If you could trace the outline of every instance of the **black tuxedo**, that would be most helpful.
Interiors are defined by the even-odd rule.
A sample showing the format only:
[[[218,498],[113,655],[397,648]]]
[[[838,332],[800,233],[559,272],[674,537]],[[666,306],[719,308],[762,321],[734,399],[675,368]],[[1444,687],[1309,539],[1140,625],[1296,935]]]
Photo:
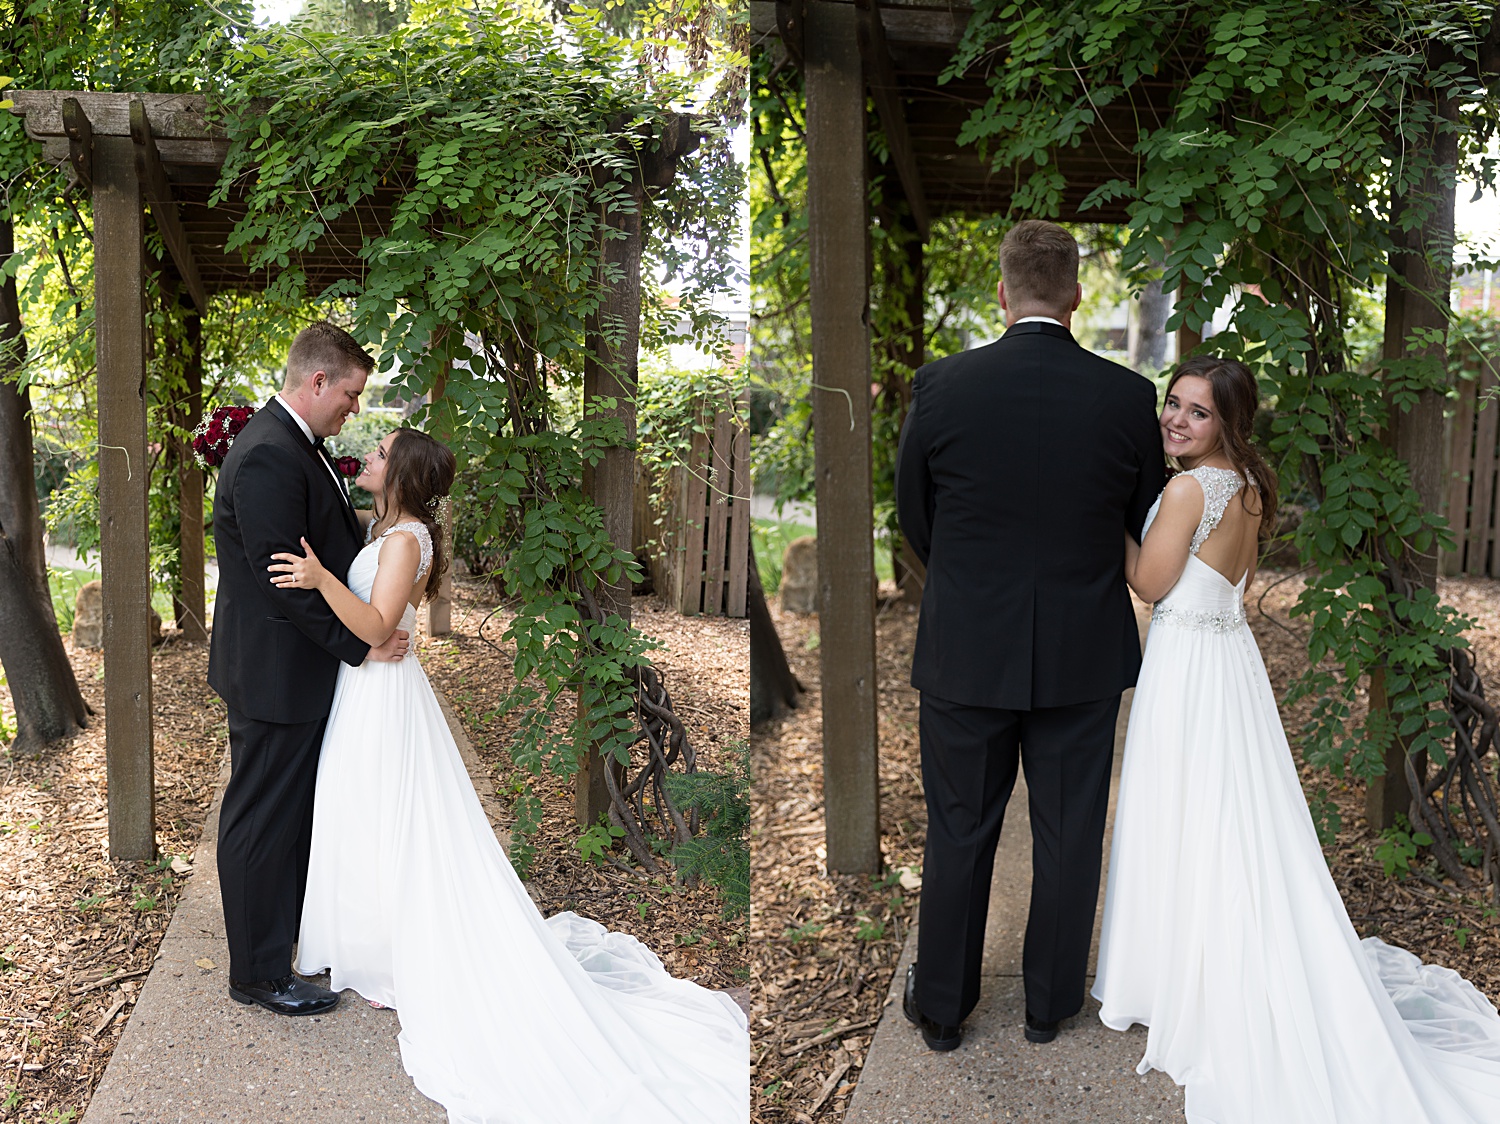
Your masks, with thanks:
[[[1138,537],[1147,511],[1164,484],[1164,457],[1155,411],[1155,388],[1149,381],[1080,347],[1062,326],[1036,321],[1011,327],[995,344],[930,363],[917,372],[898,455],[896,489],[901,529],[927,568],[911,680],[922,693],[921,746],[929,822],[919,938],[918,1005],[930,1019],[957,1026],[976,1003],[993,855],[1018,764],[1025,765],[1035,843],[1032,902],[1025,949],[1027,1003],[1034,1016],[1052,1022],[1080,1008],[1096,900],[1119,693],[1135,683],[1142,653],[1123,570],[1125,532]]]
[[[305,884],[318,753],[332,700],[339,661],[360,665],[370,648],[340,622],[317,591],[281,589],[271,584],[271,554],[281,552],[301,553],[304,536],[329,572],[344,575],[362,545],[359,524],[341,484],[330,473],[326,454],[312,444],[280,401],[274,398],[245,424],[219,471],[214,502],[214,533],[219,574],[210,652],[209,683],[228,704],[232,773],[220,812],[218,861],[233,979],[246,982],[273,979],[288,974]]]

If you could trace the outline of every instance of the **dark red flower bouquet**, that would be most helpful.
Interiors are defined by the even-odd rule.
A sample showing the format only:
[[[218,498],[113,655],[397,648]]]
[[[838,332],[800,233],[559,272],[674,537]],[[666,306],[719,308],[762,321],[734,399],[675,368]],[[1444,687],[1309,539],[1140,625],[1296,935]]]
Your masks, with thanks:
[[[353,479],[359,475],[363,467],[361,462],[358,458],[351,456],[341,456],[336,459],[336,466],[341,475]]]
[[[255,411],[253,406],[219,406],[207,415],[193,432],[192,446],[196,462],[204,469],[220,467],[225,459],[235,438]]]

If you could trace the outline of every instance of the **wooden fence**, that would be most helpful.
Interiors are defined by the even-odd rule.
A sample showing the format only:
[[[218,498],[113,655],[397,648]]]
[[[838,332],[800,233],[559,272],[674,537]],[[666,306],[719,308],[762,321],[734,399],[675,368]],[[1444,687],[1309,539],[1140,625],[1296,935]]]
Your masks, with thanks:
[[[1444,575],[1500,576],[1500,488],[1496,488],[1500,462],[1500,357],[1490,356],[1476,361],[1468,373],[1477,376],[1459,380],[1457,409],[1447,421],[1449,470],[1444,512],[1456,541],[1457,550],[1444,552],[1439,564]]]
[[[748,430],[730,410],[722,410],[709,417],[706,408],[700,416],[702,432],[694,432],[687,461],[671,470],[665,488],[657,495],[638,467],[635,484],[634,534],[637,555],[646,554],[657,591],[680,613],[746,617],[750,526],[750,444]]]

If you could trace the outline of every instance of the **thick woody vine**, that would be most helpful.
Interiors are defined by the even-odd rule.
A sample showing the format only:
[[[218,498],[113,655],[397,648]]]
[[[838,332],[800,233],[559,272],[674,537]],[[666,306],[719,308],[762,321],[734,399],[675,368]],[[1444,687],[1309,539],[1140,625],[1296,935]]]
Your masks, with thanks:
[[[632,440],[610,395],[577,393],[601,334],[623,356],[608,373],[627,389],[634,384],[634,350],[607,302],[620,274],[607,249],[622,233],[621,216],[638,213],[644,232],[642,350],[661,345],[679,330],[713,342],[709,303],[735,268],[717,231],[732,228],[741,172],[728,153],[724,114],[694,100],[701,75],[675,75],[660,68],[661,44],[612,36],[593,15],[577,14],[558,26],[498,11],[474,22],[436,12],[377,41],[272,32],[251,41],[236,55],[232,89],[279,91],[269,104],[227,94],[220,109],[231,144],[222,182],[248,184],[248,208],[231,242],[269,273],[282,300],[343,301],[356,336],[376,347],[402,396],[432,395],[421,424],[450,444],[484,504],[474,525],[517,612],[504,637],[514,646],[514,687],[498,706],[520,720],[510,756],[525,776],[575,775],[589,745],[624,768],[641,759],[621,780],[609,770],[611,822],[640,869],[654,873],[699,827],[691,800],[675,799],[667,775],[696,768],[693,749],[644,636],[611,609],[604,591],[636,576],[634,557],[611,542],[601,510],[582,488],[585,470]],[[367,269],[361,281],[310,292],[308,263],[324,238],[356,238]],[[542,805],[528,781],[516,795],[513,861],[526,868]],[[676,156],[679,174],[652,191],[639,187],[652,164]],[[691,110],[699,144],[689,157],[681,115]],[[658,284],[673,284],[679,304],[668,314]]]

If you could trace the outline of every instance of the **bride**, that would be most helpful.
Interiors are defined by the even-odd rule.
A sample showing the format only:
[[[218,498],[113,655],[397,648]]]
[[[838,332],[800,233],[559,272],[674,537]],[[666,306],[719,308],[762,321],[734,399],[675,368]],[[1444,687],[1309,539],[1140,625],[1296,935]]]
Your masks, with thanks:
[[[1155,609],[1127,732],[1094,994],[1106,1025],[1121,1031],[1138,1022],[1150,1027],[1139,1073],[1159,1068],[1183,1086],[1189,1124],[1477,1124],[1500,1121],[1500,1013],[1462,977],[1373,938],[1359,941],[1323,858],[1265,669],[1241,603],[1276,504],[1276,479],[1250,441],[1257,394],[1254,376],[1238,362],[1203,356],[1180,365],[1169,384],[1161,420],[1164,447],[1186,470],[1171,480],[1149,515],[1139,548],[1127,538],[1126,580]]]
[[[329,968],[334,989],[353,988],[374,1005],[397,1008],[403,1063],[420,1091],[445,1106],[454,1124],[524,1124],[595,1120],[655,1124],[742,1124],[749,1116],[748,1030],[745,1016],[728,996],[670,976],[644,944],[570,912],[542,919],[497,842],[424,672],[414,659],[341,667],[319,761],[309,870],[296,967],[305,976]],[[416,606],[436,591],[449,551],[435,513],[454,482],[453,453],[422,431],[401,428],[382,440],[356,481],[378,498],[367,544],[349,568],[347,586],[322,567],[315,555],[275,554],[273,581],[280,586],[318,589],[339,618],[361,638],[386,637],[396,628],[412,629]]]

